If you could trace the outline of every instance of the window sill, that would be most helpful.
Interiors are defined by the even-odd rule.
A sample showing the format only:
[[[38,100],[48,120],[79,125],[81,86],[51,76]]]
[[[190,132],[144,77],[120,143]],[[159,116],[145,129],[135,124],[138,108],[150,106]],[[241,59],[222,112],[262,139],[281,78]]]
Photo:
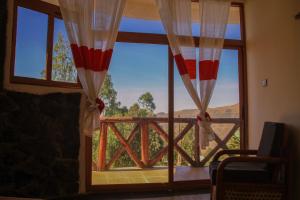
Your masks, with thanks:
[[[21,77],[13,76],[15,77],[11,77],[10,82],[10,83],[21,84],[29,85],[42,86],[52,87],[65,88],[76,89],[80,89],[82,88],[80,83],[71,83],[65,82],[53,81],[37,79],[33,78]]]

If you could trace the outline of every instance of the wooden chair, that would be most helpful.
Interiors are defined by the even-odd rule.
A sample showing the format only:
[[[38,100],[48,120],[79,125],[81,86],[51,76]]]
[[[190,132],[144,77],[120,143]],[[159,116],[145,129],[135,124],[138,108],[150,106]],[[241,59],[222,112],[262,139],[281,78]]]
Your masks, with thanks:
[[[262,136],[258,150],[222,150],[216,154],[209,166],[212,186],[212,199],[221,200],[284,200],[288,198],[287,194],[288,188],[288,154],[286,142],[287,140],[287,135],[284,130],[284,124],[269,122],[265,122]],[[230,155],[231,157],[226,158],[222,161],[219,161],[220,157],[226,155]]]

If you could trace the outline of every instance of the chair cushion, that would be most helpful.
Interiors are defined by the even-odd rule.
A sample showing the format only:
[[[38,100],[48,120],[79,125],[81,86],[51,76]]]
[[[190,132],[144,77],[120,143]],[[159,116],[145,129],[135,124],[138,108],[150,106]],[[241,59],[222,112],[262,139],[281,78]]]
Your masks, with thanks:
[[[230,182],[240,182],[263,183],[270,182],[272,177],[272,175],[270,171],[265,168],[265,165],[258,164],[254,163],[249,163],[238,162],[234,163],[231,163],[225,167],[223,181]],[[209,171],[212,184],[215,185],[216,183],[217,169],[220,163],[220,161],[214,161],[216,162],[211,162],[209,167]]]

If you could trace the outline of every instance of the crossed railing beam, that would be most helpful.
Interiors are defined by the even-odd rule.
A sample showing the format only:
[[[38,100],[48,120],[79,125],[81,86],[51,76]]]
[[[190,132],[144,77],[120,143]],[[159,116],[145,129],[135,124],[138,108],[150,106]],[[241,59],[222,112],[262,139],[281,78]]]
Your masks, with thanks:
[[[106,170],[110,169],[115,161],[125,152],[126,152],[138,168],[147,168],[152,167],[166,155],[168,151],[168,144],[166,145],[155,154],[152,159],[149,156],[149,131],[150,129],[154,130],[154,133],[158,134],[165,143],[168,143],[168,135],[166,132],[158,123],[168,123],[168,118],[126,118],[122,120],[121,118],[110,118],[101,120],[101,130],[99,144],[98,161],[97,166],[98,170]],[[216,123],[230,123],[234,124],[233,128],[228,133],[223,140],[217,135],[215,140],[217,144],[208,154],[204,159],[200,161],[200,153],[201,155],[199,144],[199,127],[196,120],[188,118],[176,118],[173,123],[186,123],[186,125],[174,139],[174,149],[192,166],[197,167],[204,166],[220,148],[228,149],[226,144],[238,129],[239,127],[239,119],[218,119],[212,120]],[[194,159],[178,144],[184,137],[195,125]],[[108,128],[109,127],[121,145],[115,152],[111,158],[106,164],[106,153]],[[135,124],[127,139],[123,136],[115,124],[121,122],[135,123]],[[134,150],[130,146],[140,130],[141,134],[141,160]]]

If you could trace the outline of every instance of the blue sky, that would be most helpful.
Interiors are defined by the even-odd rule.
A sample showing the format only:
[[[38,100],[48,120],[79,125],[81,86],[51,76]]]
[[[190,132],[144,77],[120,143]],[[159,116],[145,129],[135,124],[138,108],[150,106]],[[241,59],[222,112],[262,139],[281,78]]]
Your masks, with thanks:
[[[112,76],[114,86],[118,93],[118,99],[122,104],[128,107],[137,101],[138,97],[145,92],[152,92],[157,107],[156,112],[166,112],[168,108],[168,50],[166,45],[132,44],[134,43],[116,43],[109,72]],[[47,25],[47,15],[28,10],[29,9],[19,8],[18,13],[18,23],[16,53],[15,68],[15,75],[24,77],[41,78],[41,71],[45,69],[46,61]],[[238,52],[234,50],[223,50],[217,85],[210,106],[213,107],[233,104],[238,103]],[[150,21],[127,18],[123,17],[119,31],[157,33],[166,34],[160,21]],[[175,66],[174,81],[175,79],[175,110],[188,109],[193,109],[195,106],[185,89],[181,79]],[[227,28],[226,39],[240,39],[240,29],[239,25],[229,24]],[[62,20],[55,20],[55,24],[54,41],[56,41],[59,31],[66,37],[65,29]],[[193,26],[193,34],[198,36],[200,28],[195,23]]]

